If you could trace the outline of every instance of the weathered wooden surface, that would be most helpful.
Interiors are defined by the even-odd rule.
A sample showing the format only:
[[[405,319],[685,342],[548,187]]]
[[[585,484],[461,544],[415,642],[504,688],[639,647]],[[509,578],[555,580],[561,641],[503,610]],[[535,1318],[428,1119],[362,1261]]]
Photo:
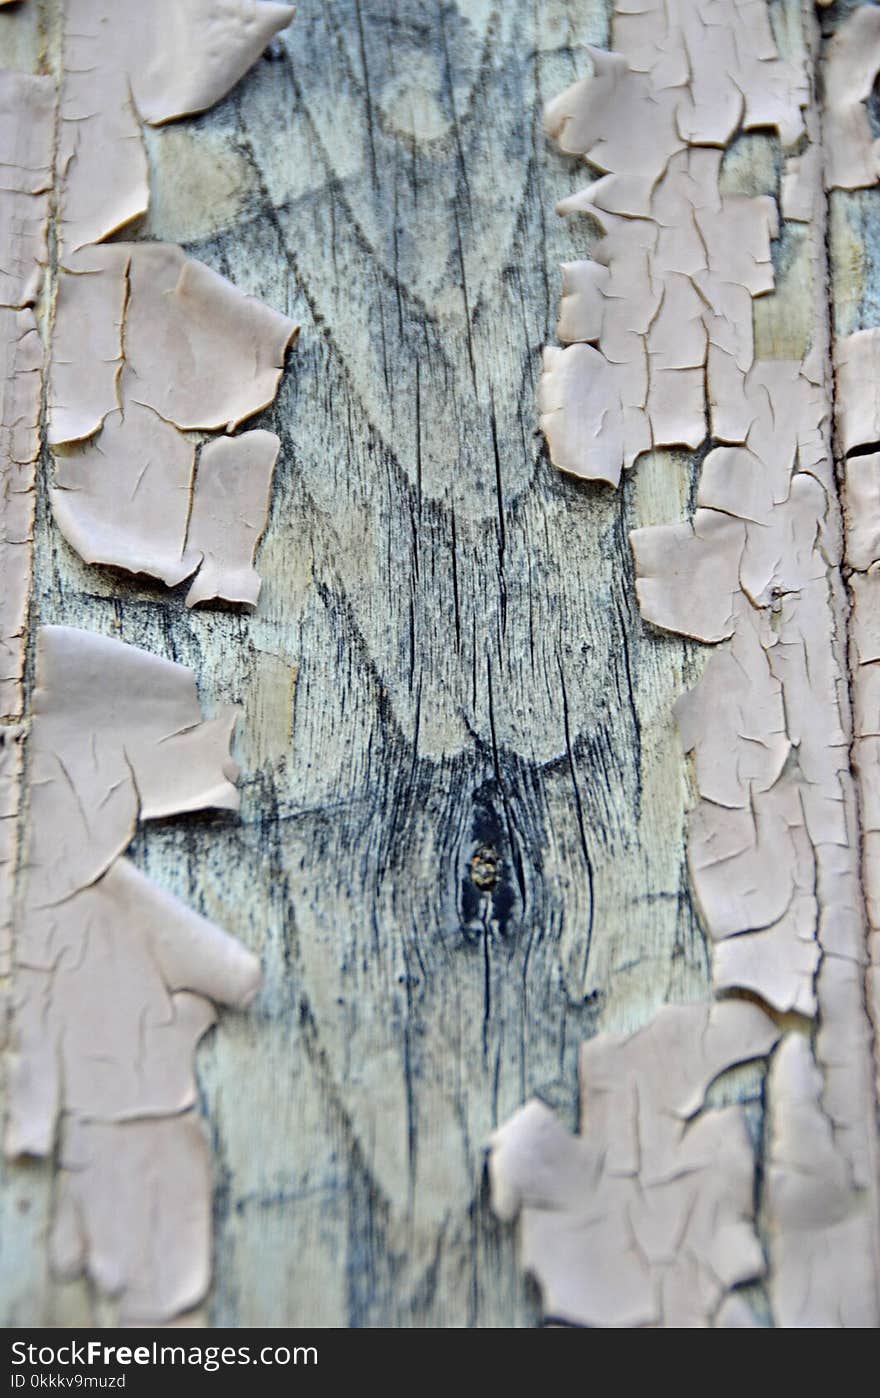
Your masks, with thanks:
[[[628,529],[687,516],[696,469],[685,453],[645,458],[617,492],[571,483],[551,469],[535,431],[534,391],[541,345],[553,339],[561,263],[590,246],[591,230],[553,217],[553,202],[583,182],[583,173],[550,149],[540,126],[541,103],[587,69],[586,43],[608,41],[602,0],[457,0],[302,0],[294,24],[224,103],[204,118],[149,134],[155,206],[142,236],[171,238],[304,326],[275,408],[261,420],[283,438],[269,527],[258,561],[265,585],[257,614],[184,610],[182,598],[84,568],[52,529],[42,484],[34,617],[109,633],[193,666],[206,707],[243,706],[236,752],[244,772],[242,817],[189,818],[147,828],[132,853],[154,879],[227,927],[262,956],[267,985],[251,1012],[224,1017],[198,1058],[216,1165],[214,1324],[523,1325],[538,1319],[537,1299],[515,1265],[513,1239],[488,1213],[482,1161],[489,1132],[534,1092],[573,1115],[578,1040],[594,1031],[642,1024],[661,1002],[706,995],[707,952],[688,892],[682,821],[690,798],[671,705],[700,672],[700,649],[647,631],[636,613]],[[6,1169],[0,1237],[0,1290],[7,1322],[73,1323],[92,1314],[87,1288],[50,1282],[44,1243],[52,1184],[45,1167]],[[729,160],[744,187],[773,188],[777,172],[768,142],[752,137]],[[40,48],[10,34],[28,7],[0,18],[2,61],[29,67]],[[769,342],[792,331],[789,320],[767,324]]]

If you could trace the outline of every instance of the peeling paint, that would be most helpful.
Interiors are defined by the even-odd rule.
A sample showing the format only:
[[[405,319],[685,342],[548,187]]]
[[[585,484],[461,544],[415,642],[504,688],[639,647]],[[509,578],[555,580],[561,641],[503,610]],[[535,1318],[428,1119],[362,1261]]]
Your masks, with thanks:
[[[62,533],[85,561],[156,577],[171,587],[193,575],[203,555],[187,538],[188,521],[212,513],[210,581],[195,583],[190,599],[256,603],[260,580],[242,575],[242,525],[238,516],[220,521],[218,489],[202,503],[195,474],[196,442],[179,434],[233,429],[273,401],[295,328],[287,318],[240,292],[217,273],[167,243],[103,243],[149,209],[149,172],[141,122],[155,127],[205,109],[221,99],[293,16],[292,6],[252,0],[65,0],[59,43],[54,225],[58,256],[51,269],[51,311],[46,326],[51,349],[47,436],[57,458],[52,503]],[[268,506],[263,456],[258,462],[252,445],[240,445],[232,456],[246,475],[227,496],[242,512],[255,545],[263,532]]]
[[[845,532],[845,558],[850,605],[849,632],[849,664],[853,701],[852,763],[858,784],[863,888],[869,930],[865,974],[865,1001],[873,1035],[876,1100],[880,1100],[880,662],[880,455],[872,449],[880,440],[880,329],[869,328],[840,339],[836,347],[836,404],[837,444],[841,454]]]
[[[808,94],[804,65],[783,60],[776,51],[764,3],[718,0],[703,6],[647,2],[635,8],[619,3],[614,12],[614,53],[589,48],[594,72],[549,104],[544,124],[561,149],[603,173],[592,185],[558,204],[559,214],[590,214],[605,232],[590,261],[565,266],[558,336],[568,347],[546,349],[538,403],[553,462],[569,473],[614,484],[640,454],[658,446],[698,446],[706,434],[706,380],[719,356],[744,373],[754,360],[751,300],[773,289],[771,242],[779,230],[774,199],[721,193],[719,183],[723,149],[738,129],[776,128],[787,147],[801,139]]]
[[[57,165],[59,185],[62,191],[60,241],[68,252],[100,242],[146,212],[149,204],[149,176],[141,124],[159,125],[205,110],[225,96],[259,56],[273,36],[292,22],[294,7],[262,0],[65,0],[64,59]]]
[[[494,1135],[490,1160],[493,1208],[502,1219],[519,1218],[522,1265],[540,1281],[547,1317],[583,1326],[710,1326],[728,1288],[761,1277],[765,1263],[754,1222],[753,1155],[742,1106],[710,1108],[704,1104],[709,1085],[732,1065],[768,1055],[779,1036],[775,1025],[759,1008],[740,1001],[711,1006],[665,1006],[647,1027],[628,1036],[600,1035],[580,1047],[581,1135],[573,1138],[541,1102],[530,1102]]]
[[[540,403],[552,458],[561,468],[614,483],[642,450],[671,440],[695,447],[708,439],[694,516],[686,523],[637,530],[632,534],[641,615],[655,626],[716,646],[698,687],[678,702],[679,727],[694,762],[698,801],[689,818],[688,847],[693,890],[713,948],[713,987],[756,995],[772,1010],[816,1019],[814,1040],[793,1033],[773,1061],[767,1089],[774,1164],[761,1210],[769,1248],[768,1289],[777,1324],[824,1326],[878,1323],[876,1099],[872,1082],[872,1026],[865,1010],[866,933],[855,769],[860,778],[863,840],[876,838],[873,720],[855,685],[856,740],[852,750],[841,517],[831,439],[833,399],[824,187],[837,185],[867,116],[856,68],[873,76],[877,14],[855,13],[829,48],[824,114],[812,93],[819,34],[807,6],[793,60],[779,58],[763,4],[719,0],[705,6],[616,5],[613,55],[594,56],[594,75],[550,105],[547,125],[562,147],[608,173],[560,209],[590,211],[607,230],[596,263],[565,268],[559,338],[583,341],[566,350],[548,349]],[[738,129],[774,125],[786,153],[781,195],[784,216],[804,225],[811,271],[812,329],[803,360],[756,358],[752,299],[773,289],[768,240],[778,233],[774,200],[745,198],[731,209],[717,188],[718,150]],[[876,332],[859,332],[837,347],[838,430],[847,450],[880,442]],[[860,590],[874,585],[873,560],[855,585],[854,644],[868,671],[880,653],[874,606],[859,608]],[[677,378],[675,433],[651,410],[656,379],[669,367]],[[851,546],[866,560],[878,525],[862,517],[850,527]],[[870,466],[857,465],[855,493],[866,504],[875,490]],[[718,1309],[718,1324],[745,1325],[741,1307]],[[735,59],[744,64],[729,110],[724,99]],[[863,143],[856,157],[867,184],[875,180]],[[674,307],[667,334],[660,334],[667,302]],[[864,870],[870,914],[875,880]]]
[[[38,633],[36,679],[28,754],[29,811],[24,899],[15,926],[7,1155],[52,1156],[59,1141],[59,1193],[51,1246],[56,1265],[63,1276],[86,1275],[118,1304],[120,1321],[160,1323],[200,1302],[210,1278],[210,1161],[195,1107],[194,1052],[215,1017],[211,1001],[244,1007],[261,983],[258,962],[237,941],[157,887],[123,856],[139,822],[206,808],[238,809],[237,770],[227,751],[235,713],[206,721],[202,716],[191,671],[136,648],[75,629],[43,626]]]
[[[254,606],[259,598],[260,580],[253,565],[255,551],[265,525],[272,476],[281,443],[273,433],[257,429],[234,438],[222,437],[209,442],[201,451],[187,538],[188,544],[203,560],[186,598],[187,607],[217,598]]]
[[[880,175],[880,141],[873,140],[866,104],[871,95],[875,79],[880,69],[880,10],[873,4],[859,4],[837,28],[825,51],[823,67],[823,147],[824,181],[826,189],[855,189],[873,187]]]
[[[22,750],[25,728],[20,724],[6,724],[0,727],[0,978],[10,975],[13,940],[14,879],[18,856],[18,823],[22,767]],[[4,1007],[0,1006],[0,1045],[4,1037],[2,1028]]]
[[[25,621],[30,589],[35,467],[40,443],[39,420],[43,353],[33,308],[40,288],[42,265],[46,257],[48,195],[52,179],[53,84],[49,79],[5,71],[0,74],[0,159],[5,173],[0,193],[0,246],[3,250],[0,272],[0,513],[3,522],[0,538],[0,718],[13,718],[21,715]]]
[[[261,586],[252,561],[265,524],[279,439],[265,430],[204,440],[204,433],[229,432],[273,401],[295,326],[171,244],[99,244],[148,209],[148,165],[141,128],[201,110],[221,99],[292,16],[292,7],[255,0],[64,0],[42,56],[53,76],[0,73],[0,151],[7,173],[0,196],[0,338],[5,354],[1,405],[3,598],[0,607],[3,719],[19,718],[31,571],[35,473],[43,420],[55,460],[54,511],[64,533],[85,559],[176,583],[192,577],[188,606],[218,598],[254,606]],[[195,1107],[194,1050],[215,1017],[212,1002],[244,1007],[260,986],[259,964],[239,943],[154,885],[123,856],[139,822],[206,808],[237,809],[236,768],[228,753],[234,716],[203,721],[192,674],[175,664],[84,632],[48,626],[38,631],[30,725],[7,722],[0,732],[0,974],[10,979],[8,1155],[50,1157],[58,1165],[50,1254],[59,1277],[87,1277],[121,1323],[170,1323],[202,1301],[210,1281],[212,1159]],[[24,893],[12,899],[17,867]]]
[[[784,1328],[843,1327],[876,1328],[878,1309],[877,1281],[871,1249],[864,1246],[865,1218],[859,1195],[854,1191],[846,1163],[835,1144],[833,1125],[822,1105],[822,1077],[805,1038],[794,1034],[787,1036],[774,1057],[767,1087],[772,1101],[766,1189],[775,1272],[772,1296],[776,1324]]]
[[[231,430],[272,402],[282,374],[286,350],[298,332],[291,320],[252,298],[172,244],[115,243],[88,248],[68,259],[59,274],[52,345],[48,413],[50,443],[56,448],[55,482],[50,494],[54,516],[63,535],[85,561],[152,576],[173,587],[203,567],[190,592],[189,603],[216,598],[255,606],[260,588],[251,561],[267,517],[271,477],[280,444],[276,435],[262,431],[235,438],[217,438],[202,449],[203,468],[196,473],[196,431]]]

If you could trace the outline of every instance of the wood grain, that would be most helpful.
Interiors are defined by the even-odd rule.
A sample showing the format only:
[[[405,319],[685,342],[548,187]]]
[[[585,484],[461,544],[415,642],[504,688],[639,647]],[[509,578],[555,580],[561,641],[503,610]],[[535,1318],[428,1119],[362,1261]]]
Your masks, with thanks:
[[[608,42],[603,0],[301,0],[295,22],[222,105],[200,119],[148,133],[154,206],[139,236],[169,238],[303,325],[276,407],[256,421],[282,437],[270,523],[257,563],[265,581],[258,612],[185,611],[183,597],[84,567],[53,530],[41,481],[33,620],[89,626],[193,666],[206,708],[241,704],[242,817],[186,818],[145,829],[132,853],[152,878],[228,928],[262,956],[266,988],[247,1015],[226,1015],[198,1056],[203,1103],[216,1154],[215,1281],[209,1316],[215,1325],[506,1326],[536,1323],[540,1308],[515,1263],[513,1239],[488,1213],[483,1159],[489,1132],[534,1092],[574,1119],[577,1044],[586,1034],[641,1025],[662,1002],[707,996],[707,952],[688,892],[682,821],[691,798],[671,705],[701,672],[700,648],[648,631],[636,612],[628,530],[688,516],[699,463],[671,450],[643,459],[618,492],[567,481],[550,467],[536,431],[535,388],[541,345],[553,339],[561,262],[585,252],[596,230],[553,216],[553,205],[585,178],[543,138],[541,103],[589,67],[585,44]],[[95,1312],[86,1287],[53,1284],[44,1253],[52,1172],[40,1166],[7,1168],[0,1197],[0,1294],[6,1323],[82,1323]],[[46,61],[39,31],[27,42],[21,25],[49,24],[58,0],[35,1],[0,17],[0,60],[26,68]],[[734,156],[745,184],[776,176],[762,138],[750,138]]]

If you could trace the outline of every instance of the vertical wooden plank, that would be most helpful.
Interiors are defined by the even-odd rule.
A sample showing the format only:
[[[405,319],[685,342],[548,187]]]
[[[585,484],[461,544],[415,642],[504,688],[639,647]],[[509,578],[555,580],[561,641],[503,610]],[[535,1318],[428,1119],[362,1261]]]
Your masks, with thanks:
[[[583,183],[584,172],[551,150],[541,131],[541,103],[589,67],[585,44],[608,40],[604,0],[303,1],[293,24],[224,103],[200,119],[149,133],[154,207],[139,236],[170,238],[304,326],[275,407],[258,420],[283,439],[269,526],[258,561],[265,588],[254,617],[223,610],[186,613],[182,597],[83,567],[53,529],[41,488],[35,607],[41,621],[89,626],[192,666],[209,712],[232,700],[244,709],[236,750],[244,771],[242,813],[156,824],[140,833],[132,854],[150,876],[232,931],[262,956],[267,986],[247,1015],[228,1016],[200,1052],[200,1079],[217,1162],[214,1324],[507,1325],[534,1323],[539,1308],[514,1263],[512,1241],[487,1210],[482,1158],[490,1130],[535,1092],[574,1118],[577,1043],[590,1033],[642,1024],[664,1000],[705,997],[708,959],[688,890],[682,823],[690,797],[671,706],[701,671],[699,648],[646,630],[635,606],[628,530],[689,515],[698,470],[685,454],[665,450],[643,460],[617,493],[568,481],[550,467],[534,426],[539,349],[554,338],[560,262],[584,254],[596,230],[552,216],[553,203]],[[51,1187],[48,1170],[12,1171],[6,1207],[28,1204],[5,1252],[4,1313],[58,1324],[86,1315],[86,1293],[49,1282],[43,1244]],[[772,158],[755,137],[736,152],[742,180],[776,179]]]

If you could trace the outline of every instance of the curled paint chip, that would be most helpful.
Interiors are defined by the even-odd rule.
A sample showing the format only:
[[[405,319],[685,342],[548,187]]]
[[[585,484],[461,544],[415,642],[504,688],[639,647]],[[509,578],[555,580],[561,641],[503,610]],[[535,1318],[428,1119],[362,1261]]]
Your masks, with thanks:
[[[857,571],[864,572],[880,561],[880,453],[869,453],[850,458],[846,466],[846,557],[848,565]]]
[[[188,607],[216,598],[254,606],[258,599],[261,581],[253,566],[254,555],[266,521],[272,476],[280,447],[278,436],[258,429],[235,437],[220,437],[207,444],[201,451],[188,532],[188,546],[199,553],[203,562],[185,600]]]
[[[688,818],[688,862],[697,905],[713,941],[713,983],[718,990],[743,989],[756,993],[775,1009],[812,1015],[816,1008],[814,978],[821,954],[816,938],[815,864],[796,781],[782,777],[767,792],[753,791],[748,807],[735,811],[701,798]]]
[[[81,0],[67,0],[65,8],[64,69],[59,96],[59,121],[56,172],[59,195],[58,239],[61,250],[77,250],[111,236],[145,213],[149,204],[149,173],[139,117],[133,104],[128,74],[119,65],[112,47],[111,15],[123,5]]]
[[[136,105],[144,120],[156,125],[207,109],[225,96],[257,59],[274,36],[291,23],[296,9],[293,5],[262,0],[164,0],[130,1],[114,7],[114,24],[126,49],[125,68],[129,73]]]
[[[723,807],[746,809],[752,793],[769,791],[780,777],[792,747],[787,732],[781,683],[773,673],[768,654],[767,637],[763,636],[759,617],[754,608],[737,606],[737,625],[729,647],[714,650],[698,684],[679,698],[675,707],[684,750],[694,754],[698,789],[705,799]],[[728,734],[735,734],[735,753],[732,758]]]
[[[765,1263],[754,1225],[754,1158],[741,1106],[707,1110],[703,1100],[712,1081],[734,1064],[768,1055],[779,1035],[771,1020],[754,1005],[733,1001],[713,1006],[665,1006],[648,1026],[628,1036],[601,1035],[582,1046],[580,1060],[582,1135],[573,1138],[542,1103],[531,1101],[493,1136],[489,1166],[493,1208],[503,1220],[519,1216],[522,1264],[541,1284],[545,1313],[552,1319],[593,1326],[710,1326],[729,1287],[762,1275]]]
[[[716,642],[731,636],[734,630],[740,563],[746,540],[746,530],[743,522],[717,511],[698,508],[692,523],[653,527],[631,532],[631,542],[636,564],[636,589],[642,616],[662,629],[688,635],[705,642]]]
[[[633,462],[641,450],[648,449],[650,438],[642,406],[623,401],[628,377],[588,344],[575,344],[563,349],[548,347],[544,351],[544,364],[539,391],[540,421],[555,465],[566,472],[587,479],[603,480],[614,486],[618,483],[622,466]]]
[[[210,1000],[242,1006],[251,998],[260,980],[253,957],[234,940],[156,886],[125,858],[118,858],[101,878],[71,895],[62,905],[31,908],[15,946],[15,1017],[18,1071],[14,1076],[12,1142],[13,1153],[50,1154],[59,1112],[83,1120],[122,1121],[175,1114],[195,1104],[194,1053],[199,1040],[216,1019]]]
[[[835,347],[837,393],[836,418],[845,453],[880,441],[880,329],[872,329],[858,331],[837,341]]]
[[[125,326],[125,364],[123,370],[123,398],[148,406],[181,429],[232,430],[273,401],[281,378],[285,354],[298,330],[291,320],[258,300],[245,294],[212,269],[186,255],[174,244],[131,244],[129,251],[130,294]]]
[[[50,494],[54,518],[62,534],[85,562],[108,565],[135,574],[150,574],[172,587],[190,575],[199,564],[199,555],[187,550],[186,537],[195,461],[195,443],[151,409],[135,403],[128,405],[124,416],[115,408],[107,415],[101,434],[56,458],[55,485]]]
[[[55,445],[83,439],[97,432],[109,411],[132,402],[149,408],[181,430],[230,430],[271,403],[277,391],[287,350],[297,331],[291,320],[241,291],[205,265],[188,258],[176,245],[116,243],[87,249],[67,260],[59,280],[58,306],[52,349],[51,440]]]
[[[239,799],[233,781],[238,771],[227,750],[235,713],[203,722],[191,671],[134,647],[71,628],[49,626],[40,628],[30,750],[32,832],[29,855],[30,907],[58,905],[102,876],[131,840],[137,820],[209,808],[238,809]]]
[[[207,807],[236,809],[235,766],[227,753],[234,715],[203,721],[191,671],[120,642],[69,628],[45,627],[39,630],[29,769],[30,822],[25,899],[15,935],[10,1093],[6,1146],[8,1155],[50,1155],[63,1120],[60,1184],[52,1250],[64,1275],[84,1273],[118,1301],[122,1320],[164,1321],[202,1299],[209,1279],[210,1178],[200,1130],[189,1113],[196,1100],[193,1061],[196,1044],[215,1019],[211,1001],[244,1007],[261,983],[257,960],[233,938],[156,886],[122,855],[139,821]]]
[[[251,564],[268,512],[268,490],[279,444],[274,434],[259,431],[210,443],[202,451],[202,470],[195,474],[195,444],[187,430],[232,428],[270,403],[277,391],[287,349],[297,332],[292,322],[171,245],[115,243],[86,249],[68,259],[59,279],[49,401],[50,439],[58,449],[52,503],[61,532],[84,560],[156,577],[172,587],[202,567],[190,593],[189,603],[219,597],[254,605],[260,586]]]
[[[292,21],[294,7],[262,0],[67,0],[65,12],[64,63],[57,165],[62,192],[61,239],[70,251],[104,239],[147,211],[149,196],[147,161],[141,133],[141,120],[156,125],[204,110],[221,99],[256,60],[272,37]]]
[[[866,105],[880,67],[880,12],[874,4],[861,4],[838,26],[827,47],[823,72],[824,110],[823,135],[824,139],[825,187],[851,190],[869,187],[876,183],[880,174],[880,142],[873,138]]]

